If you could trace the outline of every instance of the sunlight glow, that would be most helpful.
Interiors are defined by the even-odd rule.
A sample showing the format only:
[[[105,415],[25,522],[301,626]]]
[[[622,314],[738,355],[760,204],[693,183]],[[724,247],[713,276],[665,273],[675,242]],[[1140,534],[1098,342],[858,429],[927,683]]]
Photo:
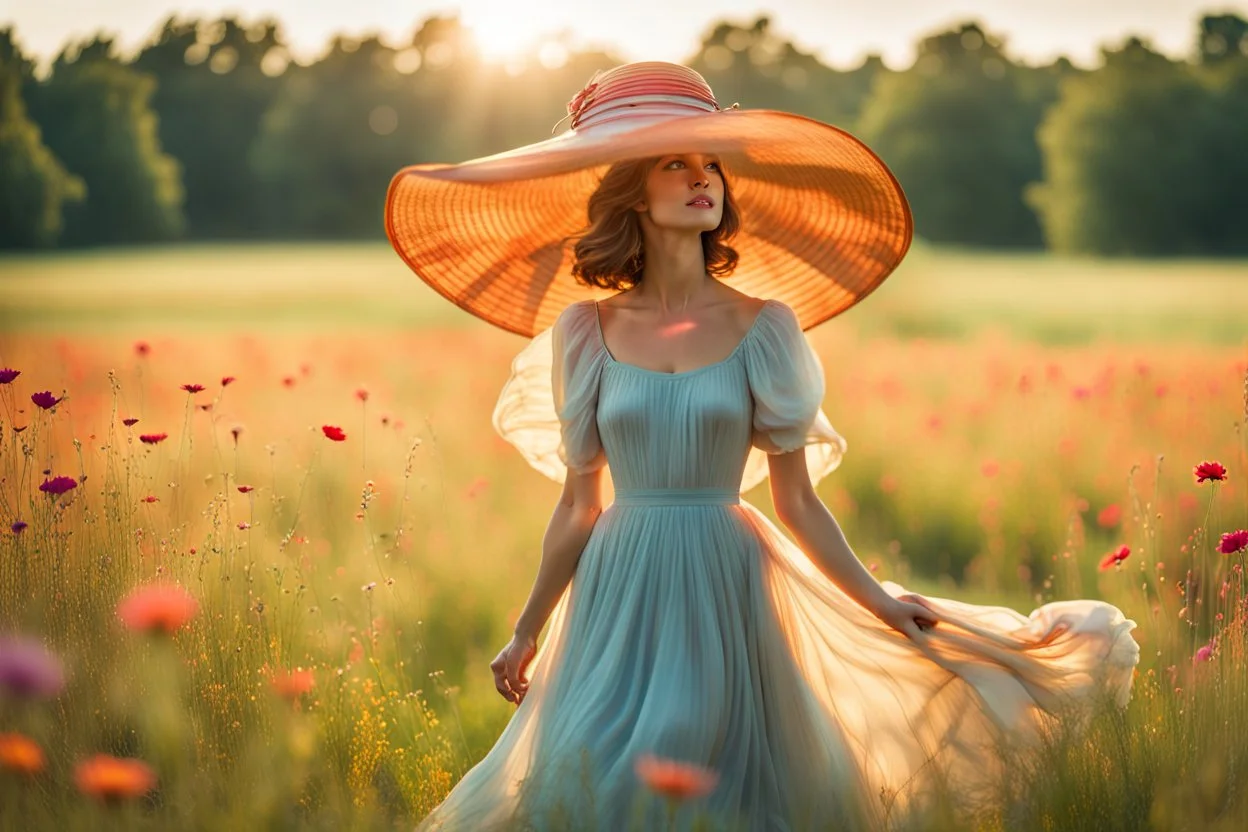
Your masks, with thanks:
[[[496,3],[465,3],[461,11],[461,21],[471,31],[483,58],[494,63],[509,64],[521,61],[537,54],[543,42],[551,38],[559,20],[537,8],[543,3],[500,2]]]

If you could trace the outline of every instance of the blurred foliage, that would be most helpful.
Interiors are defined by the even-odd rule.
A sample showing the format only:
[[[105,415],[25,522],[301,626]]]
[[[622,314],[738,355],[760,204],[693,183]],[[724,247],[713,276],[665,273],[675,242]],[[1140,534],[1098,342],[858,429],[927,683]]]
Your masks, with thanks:
[[[1065,61],[1037,70],[1013,64],[1004,52],[1003,43],[972,23],[931,37],[919,43],[917,60],[908,71],[879,77],[858,125],[861,135],[892,168],[910,196],[918,233],[933,241],[995,246],[1038,246],[1041,232],[1035,217],[1021,197],[1025,185],[1040,178],[1040,154],[1034,138],[1039,121],[1056,96],[1057,80],[1075,71]]]
[[[28,75],[23,91],[32,118],[41,126],[44,142],[71,172],[85,180],[87,200],[64,209],[64,242],[68,244],[131,243],[176,239],[184,233],[182,170],[176,159],[161,151],[156,116],[149,105],[157,80],[118,60],[111,39],[100,37],[65,48],[55,59],[49,76],[40,82]]]
[[[596,72],[624,62],[617,55],[574,48],[566,33],[553,34],[530,55],[502,64],[486,60],[457,15],[424,18],[406,42],[383,41],[378,35],[337,36],[314,61],[294,62],[279,21],[170,17],[131,59],[120,58],[104,36],[66,45],[46,77],[36,79],[9,30],[4,33],[4,89],[0,94],[5,210],[0,245],[7,248],[173,239],[382,238],[381,210],[390,177],[408,163],[461,161],[548,139],[574,93]],[[1039,67],[1012,58],[1004,39],[972,20],[922,38],[911,67],[892,71],[874,54],[852,69],[831,68],[777,31],[765,15],[748,22],[714,21],[685,63],[704,74],[723,106],[790,111],[858,134],[894,169],[912,204],[920,238],[959,245],[1101,254],[1242,254],[1248,247],[1243,229],[1248,218],[1248,52],[1248,21],[1233,14],[1208,14],[1196,21],[1191,53],[1185,61],[1166,58],[1135,37],[1103,52],[1100,66],[1080,70],[1063,57]],[[13,89],[12,75],[22,78],[20,97]]]
[[[40,128],[29,118],[21,93],[21,82],[31,73],[31,63],[21,55],[13,41],[11,29],[0,30],[0,183],[0,248],[53,243],[61,233],[63,205],[84,199],[86,189],[81,179],[68,173],[64,166],[43,142]]]
[[[1248,185],[1248,161],[1243,151],[1248,145],[1248,57],[1231,65],[1217,60],[1215,68],[1172,61],[1133,39],[1118,51],[1105,51],[1103,70],[1064,81],[1059,104],[1049,112],[1039,133],[1047,165],[1045,182],[1028,190],[1053,249],[1139,255],[1215,253],[1240,255],[1248,251],[1248,239],[1243,232],[1248,215],[1243,195]]]

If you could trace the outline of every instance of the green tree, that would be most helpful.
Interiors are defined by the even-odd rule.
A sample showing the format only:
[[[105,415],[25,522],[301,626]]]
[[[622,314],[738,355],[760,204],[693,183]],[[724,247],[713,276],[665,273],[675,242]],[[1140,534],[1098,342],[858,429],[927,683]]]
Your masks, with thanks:
[[[1248,75],[1248,20],[1234,15],[1204,16],[1200,21],[1197,36],[1197,49],[1200,65],[1195,72],[1211,95],[1211,122],[1207,131],[1207,147],[1203,158],[1208,174],[1203,177],[1207,190],[1205,201],[1205,223],[1207,250],[1211,253],[1239,255],[1248,253],[1248,178]]]
[[[28,118],[22,95],[22,81],[31,75],[32,65],[23,55],[14,40],[11,27],[0,31],[0,248],[47,246],[55,243],[62,230],[62,211],[65,204],[82,200],[86,190],[82,180],[70,174],[42,141],[39,127]]]
[[[1170,60],[1137,39],[1130,39],[1120,50],[1103,52],[1104,66],[1093,73],[1063,81],[1059,99],[1040,126],[1039,141],[1044,153],[1045,181],[1029,189],[1027,198],[1041,216],[1048,245],[1057,251],[1131,255],[1152,255],[1207,252],[1211,213],[1208,150],[1216,112],[1211,94],[1190,65]]]
[[[337,36],[327,54],[311,66],[288,70],[273,107],[267,113],[249,159],[266,191],[268,210],[280,217],[281,232],[292,235],[375,236],[381,234],[381,214],[387,183],[396,169],[413,161],[422,132],[440,134],[445,130],[434,113],[421,109],[408,79],[395,69],[396,50],[373,36],[358,40]]]
[[[793,112],[848,129],[855,123],[875,77],[888,72],[878,56],[870,56],[857,68],[847,71],[834,70],[810,54],[802,52],[792,42],[773,31],[769,16],[759,16],[749,27],[727,22],[716,23],[705,35],[698,50],[686,63],[702,74],[714,90],[722,108],[735,102],[748,109],[776,109]]]
[[[114,54],[112,40],[98,37],[89,42],[68,46],[57,56],[49,76],[43,82],[29,81],[24,90],[32,117],[41,126],[46,144],[74,174],[81,176],[87,187],[86,201],[65,211],[65,243],[73,244],[127,243],[166,240],[178,237],[184,225],[180,206],[183,196],[177,161],[160,150],[156,120],[148,104],[156,82],[120,62]]]
[[[1036,246],[1042,242],[1038,222],[1022,196],[1025,185],[1040,178],[1041,168],[1034,133],[1046,104],[1046,86],[1035,70],[1015,65],[1005,54],[1003,42],[972,22],[926,38],[919,45],[915,63],[903,73],[879,76],[859,123],[859,133],[893,169],[907,194],[915,215],[916,233],[932,241],[987,246]]]
[[[150,104],[158,117],[160,146],[181,163],[188,236],[195,238],[246,238],[269,233],[256,177],[248,163],[248,152],[259,134],[262,119],[275,97],[289,59],[277,22],[264,19],[249,25],[232,18],[210,21],[169,19],[137,55],[131,66],[158,81]]]

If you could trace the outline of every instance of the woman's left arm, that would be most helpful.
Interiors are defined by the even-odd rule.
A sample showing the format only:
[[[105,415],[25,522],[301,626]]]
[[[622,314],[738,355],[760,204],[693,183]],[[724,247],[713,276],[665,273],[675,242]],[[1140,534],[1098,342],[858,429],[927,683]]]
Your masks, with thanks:
[[[816,494],[808,473],[804,448],[786,453],[770,454],[768,458],[772,497],[777,516],[792,534],[800,547],[823,572],[859,604],[886,623],[911,637],[918,631],[935,626],[936,620],[926,607],[890,596],[853,552],[836,520]]]

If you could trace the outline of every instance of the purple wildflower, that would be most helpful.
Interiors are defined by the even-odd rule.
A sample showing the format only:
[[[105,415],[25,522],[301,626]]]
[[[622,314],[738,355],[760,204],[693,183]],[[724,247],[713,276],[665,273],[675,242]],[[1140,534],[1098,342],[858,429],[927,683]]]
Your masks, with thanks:
[[[53,697],[60,693],[64,686],[64,674],[60,660],[36,640],[24,637],[0,637],[0,691],[6,691],[21,698]]]
[[[11,530],[14,535],[20,534],[28,525],[26,522],[19,520],[11,524]]]
[[[78,483],[72,477],[62,476],[58,476],[52,479],[46,481],[39,486],[39,490],[47,493],[51,495],[59,495],[77,487]]]
[[[8,384],[15,380],[21,373],[20,371],[9,368],[0,369],[0,384]]]
[[[43,409],[50,409],[64,399],[55,397],[50,391],[43,391],[31,395],[32,402]]]

